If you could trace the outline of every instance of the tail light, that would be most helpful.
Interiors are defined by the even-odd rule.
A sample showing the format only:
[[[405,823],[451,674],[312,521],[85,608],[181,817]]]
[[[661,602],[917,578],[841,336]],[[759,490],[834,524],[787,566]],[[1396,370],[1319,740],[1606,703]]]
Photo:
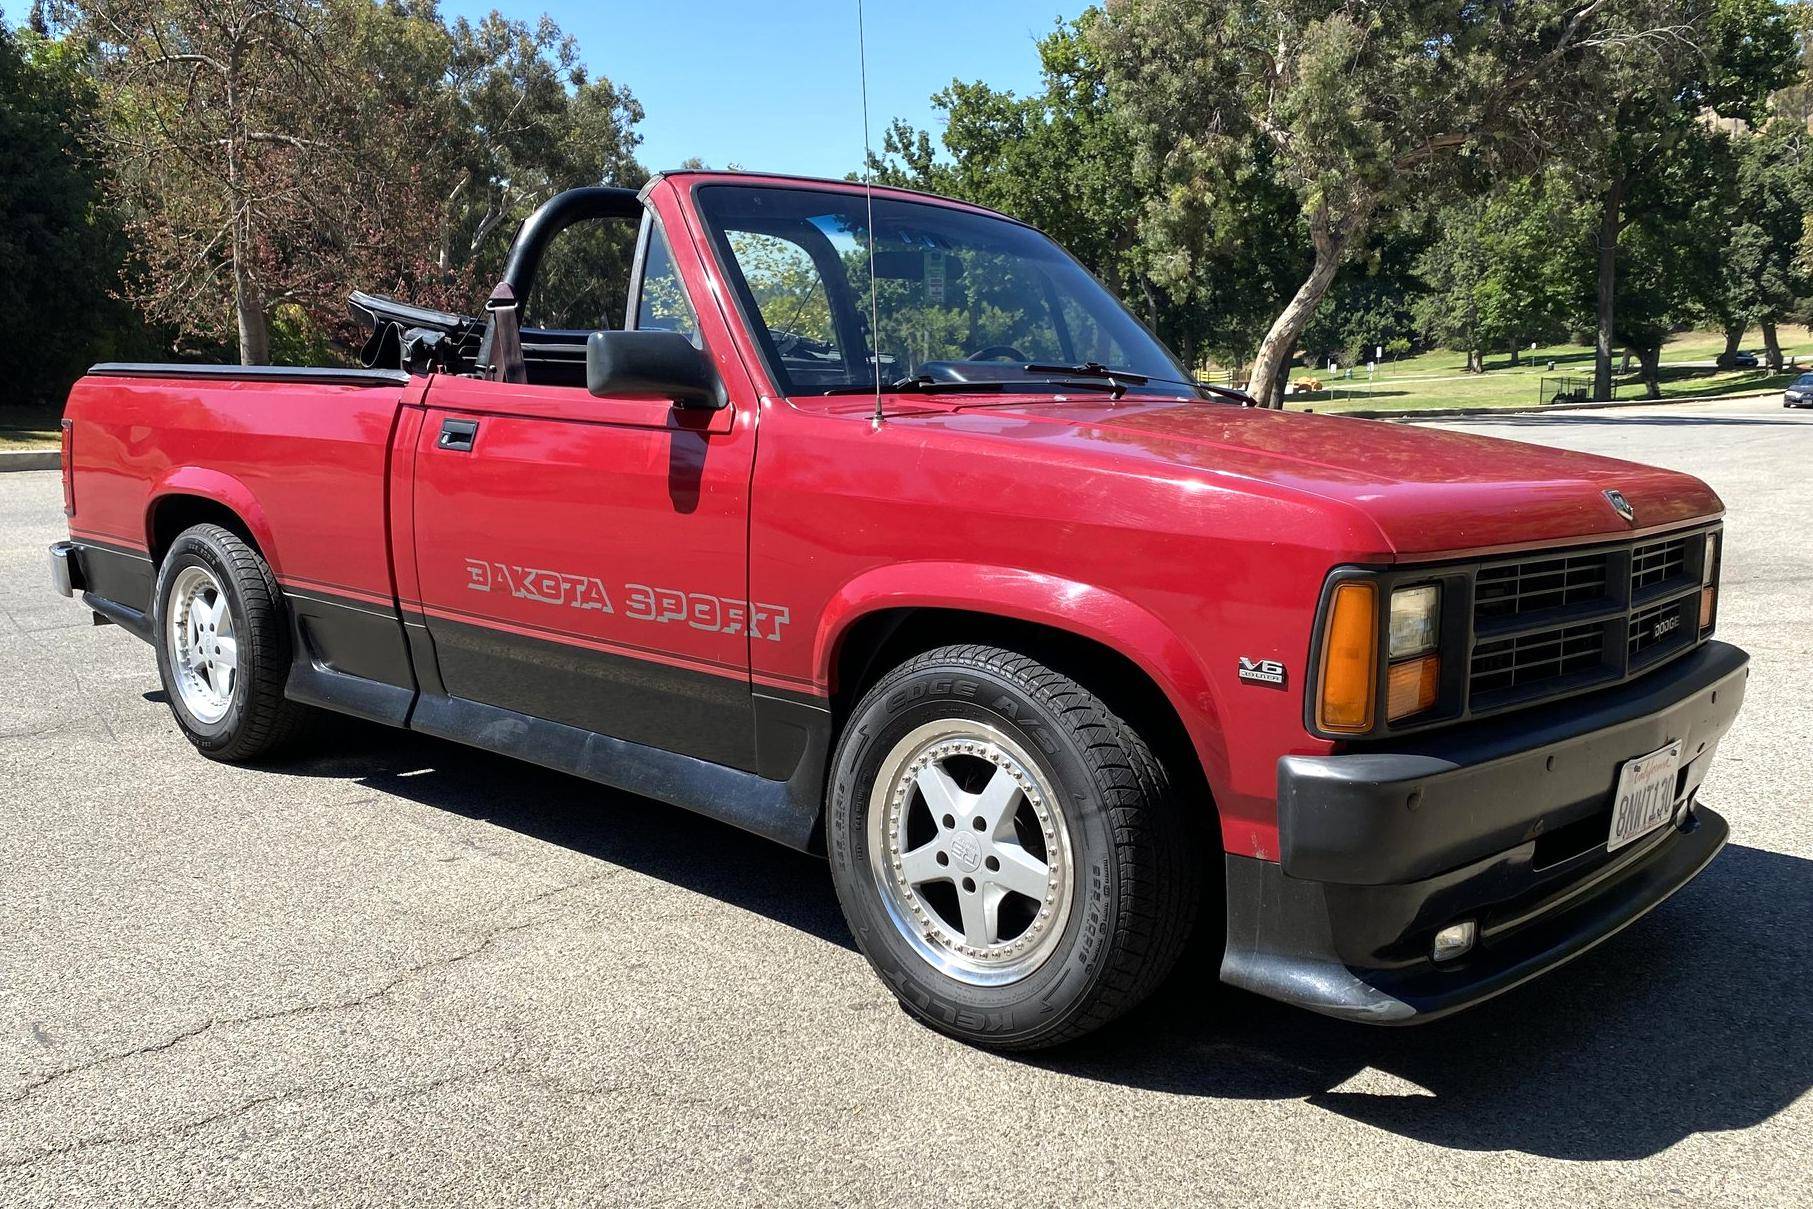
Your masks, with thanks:
[[[73,476],[73,420],[66,418],[61,420],[60,447],[60,465],[63,489],[64,504],[66,515],[73,517],[76,511]]]

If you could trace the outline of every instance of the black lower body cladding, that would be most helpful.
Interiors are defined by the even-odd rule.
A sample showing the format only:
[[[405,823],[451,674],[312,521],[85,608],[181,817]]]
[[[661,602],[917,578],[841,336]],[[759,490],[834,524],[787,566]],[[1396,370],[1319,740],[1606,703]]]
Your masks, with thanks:
[[[1398,743],[1391,750],[1281,759],[1279,767],[1280,862],[1228,856],[1228,937],[1221,975],[1230,983],[1328,1014],[1378,1023],[1406,1023],[1433,1018],[1487,999],[1576,956],[1645,914],[1703,869],[1727,839],[1726,822],[1694,800],[1714,753],[1741,705],[1749,665],[1745,653],[1715,641],[1630,685],[1535,711],[1527,720],[1499,719]],[[1608,852],[1613,794],[1622,764],[1679,740],[1682,746],[1669,824]],[[1466,956],[1439,964],[1430,955],[1437,931],[1470,920],[1478,939]]]

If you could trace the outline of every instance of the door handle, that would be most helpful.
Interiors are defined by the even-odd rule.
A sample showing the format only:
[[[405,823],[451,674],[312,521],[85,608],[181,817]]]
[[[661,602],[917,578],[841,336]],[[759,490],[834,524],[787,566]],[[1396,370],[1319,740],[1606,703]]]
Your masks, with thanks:
[[[441,427],[437,444],[440,449],[452,451],[468,452],[472,450],[478,426],[476,421],[452,419],[445,419]]]

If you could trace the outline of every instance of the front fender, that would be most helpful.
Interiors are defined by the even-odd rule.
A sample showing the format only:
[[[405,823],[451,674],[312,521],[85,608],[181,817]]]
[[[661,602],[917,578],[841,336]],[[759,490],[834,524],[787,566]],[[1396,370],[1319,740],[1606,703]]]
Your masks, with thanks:
[[[154,519],[161,502],[172,496],[194,496],[210,500],[229,508],[244,522],[265,560],[277,574],[282,575],[281,552],[276,543],[273,531],[264,511],[251,491],[237,478],[218,470],[192,466],[171,466],[154,481],[145,509],[144,524],[147,549],[154,549]]]
[[[1105,588],[1022,569],[953,562],[912,562],[871,569],[844,584],[825,606],[813,644],[814,681],[836,689],[832,681],[842,639],[859,618],[881,610],[905,608],[952,609],[1042,624],[1093,641],[1135,662],[1160,688],[1188,731],[1212,786],[1221,784],[1227,768],[1219,701],[1190,647],[1161,619],[1141,605]]]

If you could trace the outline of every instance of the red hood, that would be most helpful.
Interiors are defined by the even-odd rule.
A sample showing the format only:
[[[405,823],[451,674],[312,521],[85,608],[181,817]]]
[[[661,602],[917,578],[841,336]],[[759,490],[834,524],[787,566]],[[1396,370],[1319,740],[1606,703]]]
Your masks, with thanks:
[[[1386,422],[1189,402],[1147,402],[1134,397],[1120,401],[1051,401],[1028,407],[1025,400],[964,401],[962,409],[1012,415],[1018,420],[1068,425],[1062,444],[1147,459],[1214,476],[1234,476],[1346,504],[1374,521],[1392,551],[1402,555],[1450,553],[1602,535],[1618,536],[1719,513],[1723,503],[1703,482],[1686,474],[1619,460],[1496,438]],[[1626,522],[1605,497],[1609,489],[1619,492],[1635,511],[1635,524]]]

